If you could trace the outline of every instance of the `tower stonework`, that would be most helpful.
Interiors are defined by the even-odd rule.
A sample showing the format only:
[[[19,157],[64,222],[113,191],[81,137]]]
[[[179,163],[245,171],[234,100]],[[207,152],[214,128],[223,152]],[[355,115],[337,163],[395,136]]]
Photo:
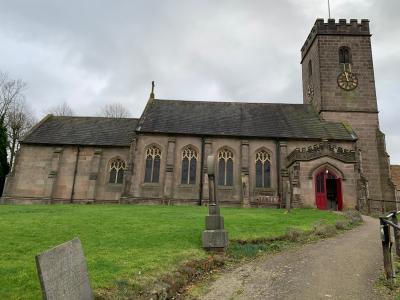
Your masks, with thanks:
[[[322,19],[317,19],[301,50],[301,57],[303,84],[303,102],[312,104],[323,120],[343,123],[351,128],[358,136],[357,145],[360,174],[359,185],[365,184],[368,198],[374,200],[367,203],[376,208],[389,208],[390,204],[378,201],[385,200],[394,201],[394,188],[390,178],[389,157],[386,151],[384,135],[379,128],[379,123],[371,45],[369,21],[364,19],[359,22],[353,19],[348,22],[341,18],[337,24],[334,19],[329,19],[327,23]]]

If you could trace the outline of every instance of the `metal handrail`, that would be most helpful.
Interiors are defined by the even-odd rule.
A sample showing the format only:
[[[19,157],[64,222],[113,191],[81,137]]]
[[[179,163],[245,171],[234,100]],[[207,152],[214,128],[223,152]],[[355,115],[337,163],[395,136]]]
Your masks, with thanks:
[[[400,211],[393,211],[389,213],[390,214],[385,217],[381,217],[384,218],[391,218],[395,215],[399,214],[400,212]]]
[[[385,223],[399,230],[400,230],[400,226],[399,226],[392,222],[388,220],[387,220],[383,217],[379,218]]]

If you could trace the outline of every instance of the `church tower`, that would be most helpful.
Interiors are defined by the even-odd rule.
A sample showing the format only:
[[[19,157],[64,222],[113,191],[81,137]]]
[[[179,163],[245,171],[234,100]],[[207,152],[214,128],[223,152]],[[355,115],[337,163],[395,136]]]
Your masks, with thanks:
[[[348,22],[341,18],[337,24],[334,19],[329,19],[326,24],[323,19],[317,19],[301,50],[301,56],[303,87],[303,102],[314,106],[321,118],[327,121],[340,122],[351,127],[358,137],[357,146],[359,155],[361,178],[366,185],[371,206],[378,208],[385,208],[381,200],[394,200],[394,189],[390,178],[389,157],[386,153],[384,135],[379,128],[379,123],[371,45],[369,21],[364,19],[359,22],[353,19]]]

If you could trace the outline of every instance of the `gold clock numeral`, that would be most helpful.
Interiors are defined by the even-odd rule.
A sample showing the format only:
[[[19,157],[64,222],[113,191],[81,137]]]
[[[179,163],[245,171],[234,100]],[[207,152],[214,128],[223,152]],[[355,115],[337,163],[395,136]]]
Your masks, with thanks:
[[[358,80],[355,74],[353,73],[347,72],[343,72],[338,76],[337,81],[339,87],[347,91],[349,91],[355,89],[358,85]]]

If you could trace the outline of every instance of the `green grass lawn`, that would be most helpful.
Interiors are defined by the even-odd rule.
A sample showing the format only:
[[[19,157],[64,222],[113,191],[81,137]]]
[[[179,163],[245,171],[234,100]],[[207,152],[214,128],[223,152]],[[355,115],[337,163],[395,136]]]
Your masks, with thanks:
[[[120,205],[45,205],[20,206],[0,205],[0,299],[40,299],[41,295],[39,283],[36,272],[35,255],[75,237],[80,237],[87,260],[91,284],[93,289],[112,288],[118,281],[126,280],[130,282],[148,280],[157,276],[185,260],[206,256],[201,247],[201,234],[204,228],[204,217],[207,212],[207,208],[194,206],[150,206]],[[309,209],[297,209],[286,215],[285,210],[271,209],[256,209],[222,208],[221,211],[225,218],[225,226],[229,233],[229,239],[252,239],[284,235],[288,227],[297,227],[309,230],[317,220],[324,219],[330,224],[343,217],[333,213]]]

